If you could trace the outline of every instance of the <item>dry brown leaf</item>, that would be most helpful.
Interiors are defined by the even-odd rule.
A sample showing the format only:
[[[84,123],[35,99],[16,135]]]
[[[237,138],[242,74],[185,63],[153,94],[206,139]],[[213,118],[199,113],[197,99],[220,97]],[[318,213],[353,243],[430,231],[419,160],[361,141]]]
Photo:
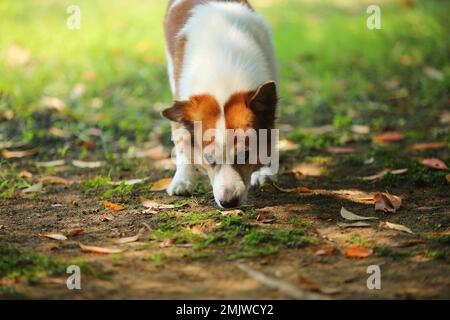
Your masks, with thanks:
[[[203,230],[202,226],[200,225],[193,225],[195,226],[191,227],[190,231],[194,234],[202,236],[206,236],[206,234]]]
[[[18,158],[22,158],[32,156],[36,154],[37,153],[37,149],[32,149],[17,151],[12,151],[4,149],[3,151],[2,149],[2,157],[6,159]]]
[[[431,143],[420,143],[411,145],[409,148],[412,151],[419,151],[433,149],[447,148],[447,143],[445,142],[433,142]]]
[[[19,173],[19,177],[23,179],[30,179],[34,176],[33,175],[31,172],[27,171],[22,171]]]
[[[30,59],[30,55],[29,51],[25,49],[17,43],[13,43],[8,49],[6,53],[6,64],[11,67],[17,67],[26,65],[29,61]]]
[[[161,248],[164,248],[169,247],[173,245],[173,243],[171,239],[167,239],[165,240],[159,244],[160,249]]]
[[[114,220],[114,217],[108,216],[102,216],[100,219],[101,222],[106,222]]]
[[[73,229],[71,230],[70,230],[66,233],[70,236],[76,236],[84,233],[84,229]]]
[[[53,127],[49,129],[49,133],[54,136],[57,137],[62,138],[66,138],[64,139],[70,138],[71,134],[71,133],[62,129],[55,127]]]
[[[134,236],[122,238],[121,239],[113,240],[113,243],[116,244],[123,244],[130,243],[138,241],[145,229],[143,228],[141,228],[138,233]]]
[[[62,241],[67,240],[67,237],[61,234],[55,234],[51,233],[53,234],[45,234],[41,236],[55,240]]]
[[[450,174],[447,174],[446,177],[447,182],[450,183]]]
[[[316,251],[315,254],[317,256],[331,256],[335,250],[335,248],[333,247],[325,247],[327,248],[323,248]]]
[[[401,198],[394,195],[392,195],[388,193],[377,193],[374,195],[375,211],[380,211],[392,213],[395,213],[397,209],[399,209],[402,203],[402,202]]]
[[[381,134],[376,135],[375,138],[375,142],[378,143],[383,143],[400,141],[404,139],[404,134],[400,132],[396,131],[391,131],[393,132],[388,132]]]
[[[66,108],[66,104],[60,99],[56,97],[44,97],[41,103],[44,108],[53,109],[57,110],[58,111],[62,111]]]
[[[356,149],[355,148],[347,147],[329,147],[325,149],[325,151],[334,154],[351,154],[356,153]]]
[[[373,254],[373,249],[360,246],[351,246],[345,249],[345,255],[346,257],[355,258],[366,258]]]
[[[370,217],[360,216],[353,213],[342,207],[340,211],[341,216],[345,219],[347,220],[356,221],[366,220],[370,220],[379,219],[376,217]]]
[[[274,183],[270,185],[275,189],[271,189],[275,191],[274,192],[278,191],[286,193],[312,193],[312,192],[309,188],[305,187],[287,188],[283,188]],[[272,192],[269,186],[268,190],[265,190],[263,191]],[[263,187],[264,189],[264,186]]]
[[[121,205],[112,203],[113,202],[105,201],[104,200],[103,205],[111,211],[121,211],[125,209],[125,207]]]
[[[438,170],[447,170],[448,168],[448,166],[442,161],[438,159],[434,158],[426,158],[428,159],[423,159],[419,162],[422,164],[428,167]]]
[[[299,144],[296,143],[286,139],[281,139],[278,143],[278,149],[281,151],[285,151],[296,150],[298,147],[299,149]]]
[[[406,232],[412,234],[414,233],[411,229],[403,225],[391,223],[386,221],[387,222],[382,223],[381,225],[390,229],[391,229],[399,231]]]
[[[165,191],[172,181],[172,178],[163,178],[165,179],[161,179],[152,183],[151,186],[150,191]]]
[[[113,248],[109,248],[94,246],[85,245],[80,243],[79,245],[82,250],[88,252],[100,254],[111,254],[120,253],[124,251],[121,249]]]
[[[77,146],[83,148],[88,149],[92,149],[96,147],[96,144],[94,142],[86,140],[78,140],[76,143]]]
[[[66,186],[71,184],[72,182],[66,179],[60,177],[54,176],[45,176],[40,179],[40,183],[45,186],[46,185],[66,185]]]

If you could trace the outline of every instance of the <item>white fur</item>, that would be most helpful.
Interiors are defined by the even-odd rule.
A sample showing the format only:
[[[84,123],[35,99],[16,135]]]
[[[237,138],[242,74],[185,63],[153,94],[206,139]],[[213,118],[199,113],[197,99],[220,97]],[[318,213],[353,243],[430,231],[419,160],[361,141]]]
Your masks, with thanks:
[[[210,2],[205,4],[194,7],[191,16],[179,34],[187,37],[185,52],[179,85],[179,96],[180,100],[186,100],[193,95],[202,94],[212,94],[222,106],[234,92],[254,90],[266,81],[279,79],[271,37],[271,32],[267,24],[261,16],[242,4],[236,3]]]
[[[188,100],[192,95],[207,94],[213,95],[221,106],[222,113],[216,125],[216,142],[224,147],[226,131],[223,108],[225,103],[233,93],[255,90],[264,83],[270,80],[278,81],[278,71],[269,27],[262,17],[243,4],[220,2],[210,2],[194,7],[188,20],[177,36],[185,36],[187,40],[184,51],[183,65],[176,89],[172,59],[168,54],[168,67],[171,86],[173,94],[178,93],[178,100]],[[248,188],[236,170],[230,165],[222,165],[212,182],[215,201],[221,206],[220,202],[224,197],[226,191],[232,190],[236,196],[243,200],[246,196]],[[195,176],[192,165],[177,165],[177,171],[171,185],[168,190],[169,194],[181,194],[193,188]],[[169,10],[180,4],[183,0],[174,2]],[[261,181],[259,177],[251,180]],[[177,151],[177,163],[179,157]]]

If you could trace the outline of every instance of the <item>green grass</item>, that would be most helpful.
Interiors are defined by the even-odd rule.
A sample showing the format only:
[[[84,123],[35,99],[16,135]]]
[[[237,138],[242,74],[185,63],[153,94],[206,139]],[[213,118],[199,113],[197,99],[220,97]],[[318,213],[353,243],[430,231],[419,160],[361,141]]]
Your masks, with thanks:
[[[5,57],[13,44],[17,43],[29,53],[30,61],[23,67],[12,67],[0,62],[0,112],[12,108],[17,116],[2,138],[33,142],[40,141],[52,141],[64,149],[64,142],[47,134],[50,126],[67,130],[78,138],[89,138],[86,130],[95,125],[104,131],[104,141],[98,141],[104,148],[113,137],[126,145],[126,140],[143,141],[159,121],[159,110],[171,100],[166,77],[162,25],[165,2],[142,2],[135,0],[95,1],[80,0],[75,3],[81,7],[82,22],[80,31],[66,29],[66,2],[32,0],[25,3],[18,1],[3,1],[0,5],[0,30],[6,30],[0,40],[0,56]],[[269,21],[273,27],[275,44],[281,69],[281,86],[282,106],[280,116],[283,122],[305,126],[329,122],[342,129],[353,123],[367,124],[375,128],[386,124],[413,127],[420,123],[419,119],[409,119],[408,112],[414,110],[431,118],[436,117],[445,104],[449,77],[447,15],[450,5],[442,1],[418,1],[413,8],[405,8],[396,1],[385,1],[382,6],[382,30],[367,30],[365,4],[353,2],[344,6],[341,1],[332,0],[308,2],[292,1],[273,2],[270,7],[260,6],[260,1],[254,0],[255,6]],[[401,87],[414,94],[401,101],[389,99],[390,90],[383,88],[383,82],[398,78]],[[40,109],[43,96],[59,97],[68,108],[62,114]],[[437,81],[423,75],[423,69],[427,65],[444,72],[445,81]],[[79,83],[84,84],[84,94],[78,98],[71,98],[72,89]],[[404,54],[411,58],[411,65],[403,65],[399,61]],[[104,105],[98,109],[91,106],[100,99]],[[348,115],[350,111],[363,114],[356,119]],[[410,111],[404,112],[398,108],[406,103]],[[89,80],[88,74],[95,74],[95,79]],[[385,117],[394,112],[396,117]]]

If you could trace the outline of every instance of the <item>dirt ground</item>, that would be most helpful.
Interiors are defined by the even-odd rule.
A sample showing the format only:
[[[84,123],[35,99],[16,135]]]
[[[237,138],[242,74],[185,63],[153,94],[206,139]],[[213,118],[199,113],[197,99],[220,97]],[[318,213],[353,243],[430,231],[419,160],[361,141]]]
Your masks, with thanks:
[[[319,241],[311,245],[297,248],[285,248],[274,254],[265,254],[229,260],[229,251],[236,243],[226,246],[214,244],[200,251],[207,254],[194,258],[192,244],[175,244],[154,240],[148,232],[136,242],[115,246],[126,250],[120,254],[105,255],[83,252],[78,243],[111,247],[114,239],[135,235],[145,222],[152,230],[158,228],[158,221],[153,215],[145,214],[139,200],[143,192],[133,192],[124,211],[109,212],[97,198],[84,195],[82,190],[73,186],[55,186],[31,198],[24,196],[0,199],[0,242],[11,244],[23,251],[66,261],[83,261],[101,272],[82,276],[82,290],[68,290],[65,283],[67,275],[43,275],[33,284],[23,276],[1,278],[2,285],[14,288],[14,297],[57,299],[289,299],[294,296],[262,283],[239,268],[240,263],[269,277],[295,286],[299,291],[319,293],[323,299],[450,299],[450,272],[448,256],[448,243],[437,241],[427,235],[447,230],[450,220],[450,200],[447,187],[417,187],[404,184],[388,189],[391,193],[402,197],[402,208],[394,214],[374,212],[374,205],[366,198],[383,189],[379,182],[349,181],[348,176],[366,176],[371,169],[341,165],[333,168],[333,174],[319,175],[312,169],[304,168],[306,175],[296,176],[286,169],[280,176],[278,184],[286,187],[307,186],[312,193],[270,192],[255,188],[251,190],[247,205],[255,210],[256,215],[248,223],[285,228],[294,218],[310,221],[310,228]],[[342,228],[337,223],[346,222],[339,213],[342,206],[358,215],[379,217],[368,228]],[[351,244],[357,244],[370,248],[385,248],[364,259],[347,258],[343,251]],[[203,201],[195,201],[177,211],[186,213],[191,211],[204,212],[217,210],[211,196]],[[381,272],[381,290],[368,290],[366,283],[368,276],[367,267],[371,265],[379,265]],[[183,197],[167,197],[165,193],[145,191],[144,196],[162,203],[174,203]],[[66,242],[41,237],[46,233],[65,233],[82,228],[82,234],[67,237]],[[415,233],[407,233],[383,227],[383,220],[407,226]],[[304,155],[292,153],[283,158],[283,167],[288,168]],[[162,261],[142,258],[154,253],[165,255]],[[332,252],[320,256],[317,251],[326,248],[335,248]],[[157,171],[152,171],[155,176],[162,175]],[[11,297],[4,293],[4,298]]]

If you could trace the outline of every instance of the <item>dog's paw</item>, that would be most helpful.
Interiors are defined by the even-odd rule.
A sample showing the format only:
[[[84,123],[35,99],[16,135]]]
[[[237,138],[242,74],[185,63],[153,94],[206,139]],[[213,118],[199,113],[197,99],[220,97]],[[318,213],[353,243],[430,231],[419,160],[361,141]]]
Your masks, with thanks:
[[[276,175],[271,172],[269,168],[263,167],[265,168],[262,168],[258,171],[254,172],[251,176],[251,185],[254,186],[261,186],[265,184],[266,182],[271,181],[275,181],[276,179]]]
[[[190,195],[195,188],[197,179],[196,172],[193,168],[185,167],[180,167],[177,171],[172,181],[168,187],[166,191],[170,196],[175,195]]]
[[[195,183],[190,180],[181,179],[177,179],[173,178],[175,179],[171,182],[166,191],[170,196],[177,195],[187,195],[191,194],[195,187]]]

